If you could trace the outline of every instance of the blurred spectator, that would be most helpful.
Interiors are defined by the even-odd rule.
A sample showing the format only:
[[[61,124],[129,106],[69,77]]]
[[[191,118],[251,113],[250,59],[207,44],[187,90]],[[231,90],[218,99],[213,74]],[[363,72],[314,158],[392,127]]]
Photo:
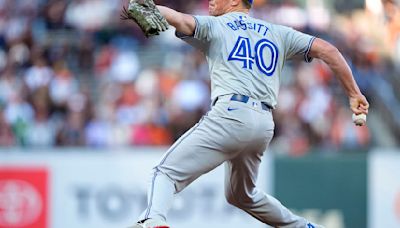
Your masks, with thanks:
[[[53,77],[53,73],[52,69],[48,66],[47,65],[45,59],[41,57],[36,58],[32,61],[34,62],[33,66],[27,69],[25,76],[25,82],[31,92],[35,92],[36,89],[41,89],[39,88],[47,87]]]
[[[109,74],[111,79],[117,81],[115,82],[125,83],[134,82],[132,81],[136,78],[139,68],[139,62],[137,57],[135,53],[134,52],[126,51],[122,51],[115,53],[115,55],[111,62],[111,65],[109,70]]]
[[[99,118],[94,118],[87,123],[85,130],[86,145],[92,147],[103,147],[108,146],[108,134],[110,131],[110,127],[111,123],[108,122]]]
[[[387,26],[388,34],[387,38],[389,43],[392,48],[395,58],[399,64],[400,66],[400,4],[398,1],[392,0],[383,0],[383,1],[385,16],[387,20]]]
[[[6,146],[7,147],[15,145],[14,138],[14,136],[10,125],[6,122],[4,117],[3,110],[0,110],[0,146],[2,147]]]
[[[58,144],[64,146],[84,146],[85,144],[84,129],[85,120],[84,116],[82,112],[70,112],[65,123],[64,123],[59,132],[58,139]]]
[[[106,26],[114,15],[113,12],[114,6],[119,6],[116,4],[118,1],[89,0],[88,0],[74,0],[68,6],[65,13],[65,21],[69,24],[76,28],[81,30],[92,31],[98,30]],[[57,3],[62,5],[62,0]],[[63,13],[59,12],[60,17]]]
[[[28,123],[32,121],[34,116],[34,111],[31,105],[20,96],[20,94],[15,93],[10,98],[5,108],[4,113],[5,119],[8,124],[14,125],[20,122]]]
[[[61,61],[59,61],[54,64],[54,76],[51,81],[49,85],[49,95],[52,102],[55,108],[59,109],[65,112],[66,106],[70,96],[79,92],[79,88],[78,83],[73,76],[71,71],[67,67],[65,63]]]
[[[57,129],[55,125],[50,117],[50,100],[48,96],[48,91],[47,87],[43,87],[33,92],[31,99],[33,106],[34,113],[34,117],[32,121],[28,122],[26,130],[25,138],[27,146],[38,147],[47,147],[55,145],[56,139],[56,134],[55,130]]]

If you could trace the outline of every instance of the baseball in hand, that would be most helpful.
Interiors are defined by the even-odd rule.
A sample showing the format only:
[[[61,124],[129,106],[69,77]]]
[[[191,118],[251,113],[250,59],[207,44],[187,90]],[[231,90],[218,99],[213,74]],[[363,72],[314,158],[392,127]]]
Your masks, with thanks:
[[[352,117],[353,123],[357,126],[362,126],[366,124],[366,120],[367,116],[365,114],[361,114],[357,115],[353,113]]]

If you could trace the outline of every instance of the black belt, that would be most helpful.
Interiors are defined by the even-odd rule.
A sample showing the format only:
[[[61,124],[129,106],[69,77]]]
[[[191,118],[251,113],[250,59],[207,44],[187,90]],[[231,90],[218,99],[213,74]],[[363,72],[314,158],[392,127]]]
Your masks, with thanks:
[[[241,102],[243,103],[247,103],[249,101],[250,97],[245,95],[234,94],[230,99],[230,100],[235,101]],[[273,109],[270,105],[264,102],[261,102],[262,109],[266,111],[269,111]],[[214,104],[217,102],[218,98],[216,98],[216,101],[215,99]]]

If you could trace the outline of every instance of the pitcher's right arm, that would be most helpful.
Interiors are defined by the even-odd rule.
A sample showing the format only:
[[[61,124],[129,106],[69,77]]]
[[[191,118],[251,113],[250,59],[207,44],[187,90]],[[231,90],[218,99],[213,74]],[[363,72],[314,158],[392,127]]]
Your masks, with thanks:
[[[336,47],[324,40],[317,38],[313,43],[310,50],[309,56],[314,57],[320,59],[326,63],[334,73],[341,83],[349,98],[350,107],[353,113],[358,114],[368,114],[369,103],[364,96],[360,91],[358,86],[353,77],[351,69],[342,55]]]

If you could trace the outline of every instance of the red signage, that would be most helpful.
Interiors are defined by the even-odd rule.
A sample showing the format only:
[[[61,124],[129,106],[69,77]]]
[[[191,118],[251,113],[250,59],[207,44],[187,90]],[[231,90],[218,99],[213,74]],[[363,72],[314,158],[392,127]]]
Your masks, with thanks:
[[[0,167],[0,228],[48,228],[48,171],[44,168]]]

